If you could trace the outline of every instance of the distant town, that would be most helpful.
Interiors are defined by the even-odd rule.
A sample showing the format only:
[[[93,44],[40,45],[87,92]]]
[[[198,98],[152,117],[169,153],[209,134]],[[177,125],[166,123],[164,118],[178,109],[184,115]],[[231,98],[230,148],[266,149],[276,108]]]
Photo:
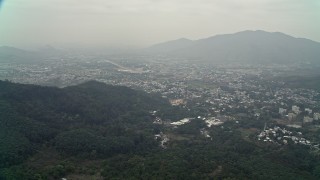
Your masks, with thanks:
[[[140,57],[133,60],[125,57],[115,57],[107,59],[87,56],[65,56],[61,58],[54,57],[39,63],[0,63],[0,79],[21,83],[63,87],[74,85],[90,80],[97,80],[108,84],[125,86],[151,93],[159,94],[163,97],[168,99],[173,106],[180,106],[188,110],[198,109],[197,117],[185,117],[185,119],[172,121],[169,125],[175,127],[189,122],[193,119],[200,119],[205,121],[208,127],[215,126],[220,126],[227,121],[235,121],[240,124],[239,117],[252,117],[267,123],[271,120],[277,124],[273,127],[262,127],[256,133],[257,140],[267,143],[274,143],[284,145],[292,142],[311,146],[318,148],[318,143],[305,139],[299,129],[303,127],[319,127],[320,113],[319,103],[320,95],[319,91],[312,89],[287,87],[285,81],[278,77],[296,70],[300,65],[245,65],[234,64],[222,65],[195,64],[187,61],[165,58]],[[163,138],[162,147],[169,139],[166,135],[158,134],[156,138]],[[161,124],[162,120],[155,113],[155,123]],[[206,137],[211,138],[204,128],[200,131]],[[296,129],[293,133],[284,127]]]

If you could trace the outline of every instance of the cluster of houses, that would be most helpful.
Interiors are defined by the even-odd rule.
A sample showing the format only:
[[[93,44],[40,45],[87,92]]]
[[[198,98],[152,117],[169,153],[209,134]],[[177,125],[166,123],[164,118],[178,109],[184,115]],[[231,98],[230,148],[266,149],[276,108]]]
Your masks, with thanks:
[[[304,138],[302,133],[300,132],[294,132],[284,129],[286,128],[281,128],[278,126],[273,127],[275,128],[267,128],[265,124],[265,128],[264,129],[257,137],[259,141],[268,142],[277,144],[281,145],[294,144],[299,144],[309,146],[311,146],[318,149],[320,145],[312,143],[311,141]]]
[[[294,104],[291,108],[291,110],[287,115],[287,109],[281,108],[279,108],[279,114],[287,116],[290,121],[298,120],[297,119],[297,117],[302,113],[303,113],[303,117],[302,122],[305,123],[312,123],[314,121],[320,120],[320,113],[316,112],[313,112],[313,110],[309,108],[304,108],[304,111],[301,111],[299,106],[295,105]]]
[[[216,117],[212,117],[205,120],[205,121],[208,127],[215,126],[217,126],[223,124],[224,122],[219,119],[215,118]]]

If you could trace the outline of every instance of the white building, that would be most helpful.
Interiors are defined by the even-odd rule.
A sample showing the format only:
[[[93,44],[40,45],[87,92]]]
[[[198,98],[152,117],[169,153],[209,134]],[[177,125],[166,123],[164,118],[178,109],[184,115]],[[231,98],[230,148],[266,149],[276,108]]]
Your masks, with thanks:
[[[313,118],[315,120],[320,120],[320,113],[314,113]]]
[[[292,111],[297,114],[301,113],[300,112],[300,108],[298,106],[294,105],[293,107],[292,105]]]
[[[313,118],[312,118],[308,116],[304,116],[303,123],[312,123],[313,122]]]
[[[307,113],[312,114],[312,109],[308,108],[305,108],[305,112],[309,112]]]
[[[279,108],[279,114],[284,115],[287,111],[287,109],[281,108]]]

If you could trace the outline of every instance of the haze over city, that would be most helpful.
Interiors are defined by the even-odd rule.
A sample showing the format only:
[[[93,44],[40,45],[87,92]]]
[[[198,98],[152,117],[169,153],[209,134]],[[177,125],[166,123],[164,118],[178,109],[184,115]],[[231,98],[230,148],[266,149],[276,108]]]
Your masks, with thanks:
[[[153,0],[120,0],[114,1],[92,0],[88,1],[82,0],[3,0],[0,11],[0,46],[11,46],[25,48],[37,47],[49,44],[60,47],[133,47],[137,48],[146,47],[161,42],[182,38],[186,38],[194,40],[205,38],[219,34],[233,33],[245,30],[263,30],[271,32],[282,32],[297,37],[302,37],[320,42],[320,23],[316,23],[320,18],[320,0],[309,0],[305,1],[297,0],[226,0],[222,1],[216,0],[163,0],[159,1]]]
[[[0,0],[0,180],[60,180],[159,179],[191,180],[212,179],[271,179],[288,180],[301,179],[320,180],[320,62],[320,0],[86,0]]]

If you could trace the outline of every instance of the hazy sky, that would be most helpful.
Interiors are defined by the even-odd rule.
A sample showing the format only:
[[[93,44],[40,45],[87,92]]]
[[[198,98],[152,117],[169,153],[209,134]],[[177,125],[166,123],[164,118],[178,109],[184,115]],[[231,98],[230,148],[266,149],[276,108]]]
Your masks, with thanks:
[[[197,39],[212,36],[218,34],[232,33],[244,30],[254,30],[279,31],[297,37],[304,37],[320,42],[320,0],[4,0],[0,8],[0,45],[22,46],[35,46],[48,44],[70,46],[75,45],[98,46],[120,46],[124,45],[137,46],[147,46],[154,43],[181,38]]]

